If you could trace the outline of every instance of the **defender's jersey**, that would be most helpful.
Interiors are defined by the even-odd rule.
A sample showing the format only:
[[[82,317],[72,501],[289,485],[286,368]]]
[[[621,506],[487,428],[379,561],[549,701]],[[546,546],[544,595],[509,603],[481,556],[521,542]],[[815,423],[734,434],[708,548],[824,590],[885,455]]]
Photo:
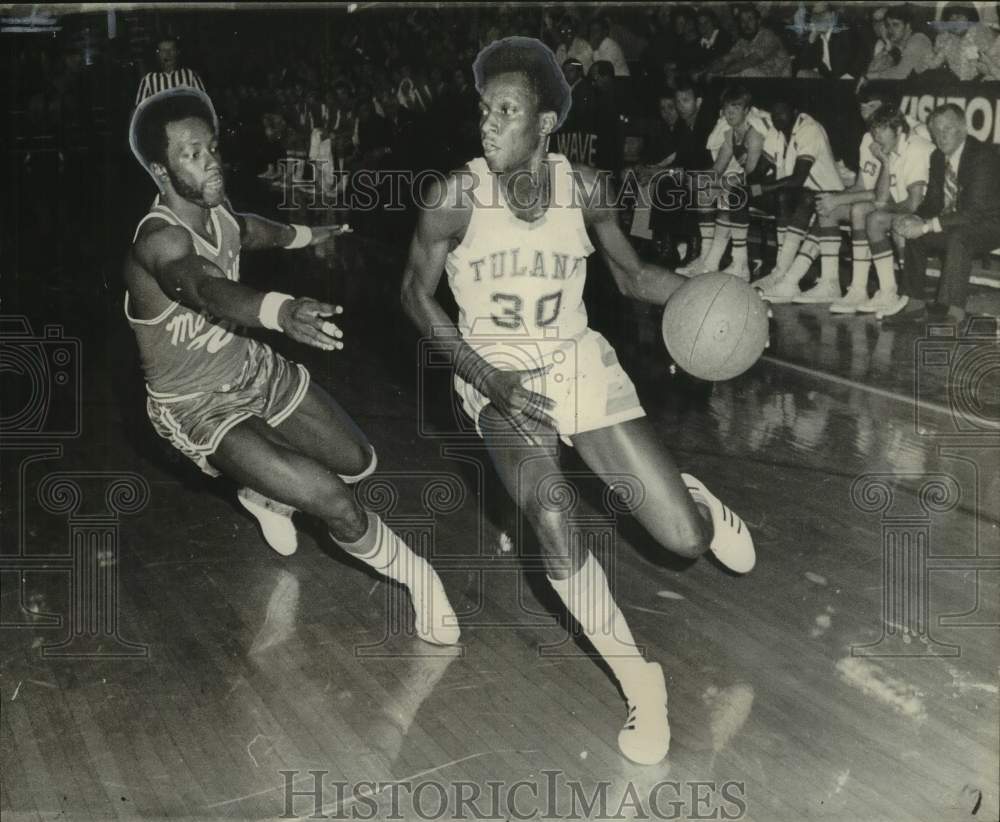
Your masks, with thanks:
[[[779,167],[780,176],[787,177],[793,173],[795,164],[798,159],[810,158],[814,161],[804,187],[816,191],[841,191],[844,187],[833,154],[826,131],[823,126],[808,114],[800,113],[784,148],[783,159]]]
[[[874,190],[881,168],[881,160],[875,157],[871,149],[873,138],[870,132],[866,131],[862,139],[859,149],[859,170],[864,190]],[[925,124],[906,114],[906,119],[910,127],[910,134],[917,136],[931,143],[931,137]]]
[[[158,317],[147,320],[133,318],[129,312],[129,294],[125,294],[125,314],[136,336],[149,393],[157,399],[176,399],[221,389],[240,378],[251,348],[259,344],[237,332],[238,328],[228,321],[222,321],[173,301]],[[158,196],[149,212],[137,226],[133,243],[146,220],[157,219],[187,229],[191,235],[196,254],[215,264],[229,280],[238,281],[241,244],[239,225],[227,208],[220,205],[210,210],[210,218],[216,245],[204,239],[159,200]]]
[[[460,310],[458,326],[463,337],[516,337],[534,343],[540,340],[566,340],[576,338],[587,329],[587,315],[583,300],[587,257],[594,249],[587,235],[580,203],[574,201],[572,165],[563,155],[549,154],[547,158],[553,174],[552,200],[544,216],[532,223],[518,219],[507,205],[496,178],[482,157],[469,162],[474,209],[463,240],[446,258],[448,280]],[[508,368],[525,367],[513,361]]]

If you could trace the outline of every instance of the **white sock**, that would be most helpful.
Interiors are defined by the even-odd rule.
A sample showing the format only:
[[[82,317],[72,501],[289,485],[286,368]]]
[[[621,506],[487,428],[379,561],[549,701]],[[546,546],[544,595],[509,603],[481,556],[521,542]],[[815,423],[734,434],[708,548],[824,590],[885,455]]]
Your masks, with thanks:
[[[728,244],[731,232],[731,230],[728,224],[717,223],[711,246],[708,253],[705,257],[704,267],[706,271],[712,272],[718,270],[719,264]]]
[[[819,242],[821,269],[821,280],[830,283],[839,284],[839,253],[841,240],[839,228],[828,229],[820,228],[817,233]]]
[[[794,279],[796,282],[806,275],[815,260],[819,250],[819,246],[815,237],[810,234],[805,237],[800,244],[798,252],[790,266],[786,269],[788,274],[789,279]]]
[[[804,233],[795,229],[787,228],[779,250],[775,268],[779,271],[787,271],[791,266],[796,256],[803,241]]]
[[[879,288],[883,296],[895,294],[897,290],[894,266],[894,258],[891,246],[886,240],[882,249],[883,243],[874,244],[872,251],[872,261],[878,278]]]
[[[871,264],[871,251],[867,238],[859,239],[855,238],[852,243],[852,278],[849,290],[867,292],[868,275]]]
[[[452,644],[458,640],[459,628],[441,581],[432,566],[409,548],[403,540],[384,524],[378,516],[368,511],[368,529],[358,541],[350,543],[333,538],[339,546],[374,569],[408,588],[416,616],[416,627],[421,638],[441,644]]]
[[[747,250],[747,239],[749,224],[732,224],[731,228],[732,244],[732,266],[737,269],[743,270],[749,268]]]
[[[644,671],[646,662],[637,646],[624,616],[612,597],[604,571],[594,556],[588,552],[586,560],[577,572],[564,581],[549,577],[549,581],[571,615],[576,619],[584,633],[608,665],[627,694],[636,675]]]

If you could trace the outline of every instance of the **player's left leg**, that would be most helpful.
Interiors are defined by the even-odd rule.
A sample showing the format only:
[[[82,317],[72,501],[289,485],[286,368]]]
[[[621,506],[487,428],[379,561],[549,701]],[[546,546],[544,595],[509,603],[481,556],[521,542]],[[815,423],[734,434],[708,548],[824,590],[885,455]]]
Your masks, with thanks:
[[[831,304],[830,311],[835,314],[855,314],[860,306],[868,302],[867,287],[869,272],[871,265],[871,253],[866,228],[867,216],[875,208],[872,202],[859,202],[848,206],[843,206],[833,211],[831,217],[839,217],[846,210],[846,216],[842,219],[849,219],[851,226],[852,256],[852,276],[846,294],[840,299]]]
[[[829,304],[842,298],[839,277],[839,257],[841,238],[838,214],[843,214],[844,209],[840,208],[825,217],[816,213],[815,224],[810,234],[815,237],[819,252],[820,262],[820,277],[814,285],[792,300],[795,304]]]
[[[643,417],[574,435],[573,444],[590,469],[613,487],[625,475],[638,484],[638,493],[633,489],[627,496],[631,501],[632,513],[661,545],[683,556],[696,557],[709,548],[726,567],[743,574],[753,568],[755,561],[754,546],[748,528],[737,515],[724,505],[696,478],[681,473],[647,418]]]
[[[875,208],[866,215],[866,232],[872,260],[879,283],[878,290],[872,298],[856,308],[861,313],[875,313],[881,317],[894,315],[903,309],[909,301],[907,297],[899,294],[895,275],[894,252],[891,234],[893,214],[883,209]]]
[[[772,302],[789,302],[800,294],[798,270],[792,266],[814,218],[813,192],[803,188],[779,192],[779,228],[784,225],[785,231],[784,238],[779,249],[775,270],[769,278],[774,277],[773,281],[766,284],[762,280],[753,286],[762,291],[764,298]]]

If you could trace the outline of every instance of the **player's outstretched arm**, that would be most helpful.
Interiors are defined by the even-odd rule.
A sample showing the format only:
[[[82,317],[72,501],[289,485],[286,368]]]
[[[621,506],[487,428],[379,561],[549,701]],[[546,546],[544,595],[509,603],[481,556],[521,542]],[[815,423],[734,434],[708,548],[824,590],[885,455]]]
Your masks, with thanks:
[[[252,213],[237,213],[229,207],[240,226],[241,232],[241,242],[244,249],[254,250],[277,248],[293,249],[321,244],[340,234],[349,233],[352,229],[347,225],[330,225],[314,227],[292,225],[276,222]]]
[[[222,270],[196,253],[190,234],[184,228],[170,226],[143,234],[131,251],[139,264],[153,276],[165,296],[190,308],[248,327],[264,327],[280,331],[299,342],[328,350],[342,348],[340,329],[326,319],[343,311],[340,307],[307,298],[297,298],[272,292],[265,294],[228,279]]]
[[[686,281],[683,277],[662,267],[642,261],[621,229],[613,196],[606,176],[599,177],[593,169],[583,166],[574,166],[574,185],[582,187],[578,201],[583,204],[585,225],[592,230],[596,241],[621,293],[631,298],[660,305],[664,304],[672,293]]]

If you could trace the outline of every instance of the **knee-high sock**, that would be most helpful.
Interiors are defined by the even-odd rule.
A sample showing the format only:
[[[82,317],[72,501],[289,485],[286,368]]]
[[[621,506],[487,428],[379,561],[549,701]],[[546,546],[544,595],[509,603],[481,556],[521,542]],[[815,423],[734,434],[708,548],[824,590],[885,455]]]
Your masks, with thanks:
[[[719,264],[728,244],[731,232],[731,228],[728,222],[721,219],[717,219],[716,223],[714,235],[709,251],[704,257],[704,268],[708,271],[718,271]]]
[[[852,233],[852,278],[849,289],[856,291],[867,291],[868,275],[872,260],[872,253],[866,233],[855,229]]]
[[[634,676],[644,670],[645,660],[637,647],[625,618],[613,598],[603,569],[592,553],[587,552],[586,560],[577,572],[564,581],[549,577],[549,581],[572,616],[576,619],[584,633],[609,666],[626,693]]]
[[[730,225],[732,248],[732,263],[735,268],[743,269],[748,268],[747,239],[749,226],[749,222],[744,222],[745,215],[739,215],[734,217]]]
[[[781,271],[788,271],[790,268],[797,254],[805,236],[806,232],[798,228],[791,226],[786,226],[785,233],[779,248],[776,266],[776,270]]]
[[[702,214],[699,218],[698,224],[701,241],[701,252],[704,256],[710,246],[715,233],[715,222],[714,215],[708,215]]]
[[[879,281],[879,290],[885,295],[897,293],[897,287],[894,268],[894,257],[891,242],[887,239],[874,242],[869,242],[873,264]]]
[[[451,638],[452,633],[457,641],[458,627],[454,624],[454,615],[438,575],[429,563],[410,549],[403,540],[384,524],[377,515],[367,511],[368,527],[365,533],[357,542],[349,543],[333,538],[343,549],[386,576],[404,585],[409,589],[418,624],[432,631],[439,637]]]
[[[788,277],[797,281],[806,275],[819,254],[820,248],[818,238],[809,232],[800,243],[798,252],[792,263],[787,269]]]
[[[839,283],[839,253],[841,241],[840,230],[838,226],[825,227],[821,226],[814,229],[819,244],[821,267],[821,280],[826,282]]]

